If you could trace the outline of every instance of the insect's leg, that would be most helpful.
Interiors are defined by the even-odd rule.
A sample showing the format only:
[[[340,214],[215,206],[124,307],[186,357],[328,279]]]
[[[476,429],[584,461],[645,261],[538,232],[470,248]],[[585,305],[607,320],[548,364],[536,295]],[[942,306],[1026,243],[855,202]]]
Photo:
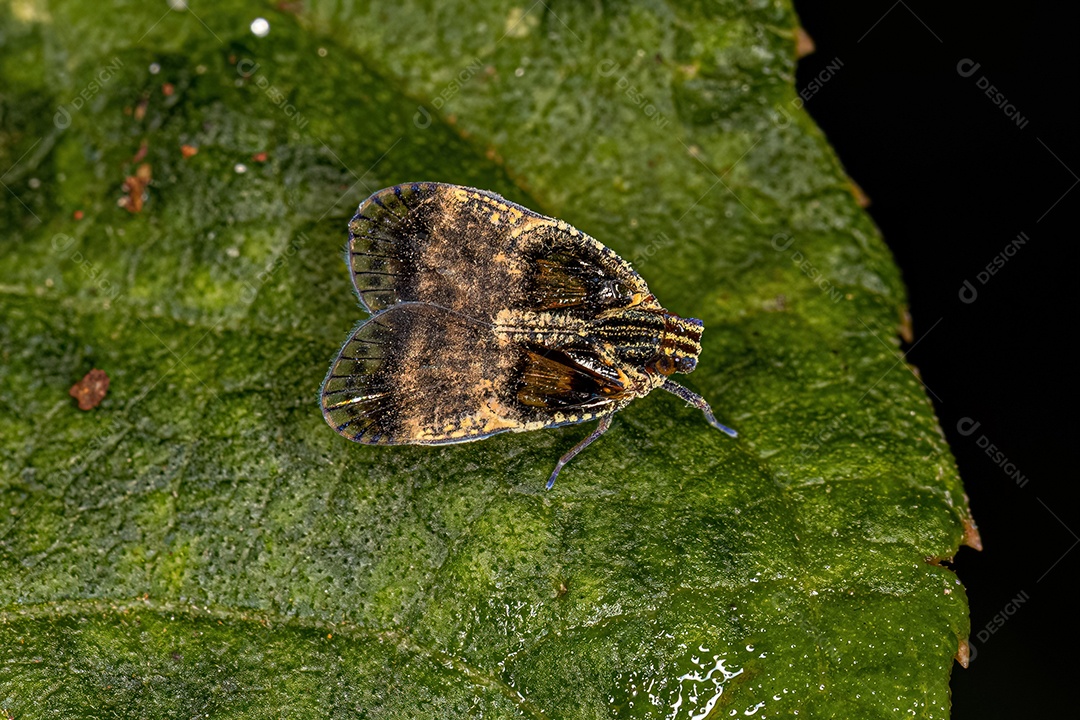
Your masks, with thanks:
[[[609,429],[613,418],[613,414],[604,417],[600,422],[596,429],[587,437],[576,445],[569,451],[560,458],[546,485],[546,489],[551,489],[555,482],[559,473],[565,464],[575,457],[575,456]]]
[[[700,396],[667,378],[661,388],[679,397],[692,406],[702,411],[710,424],[732,437],[737,437],[736,431],[718,422],[715,417],[708,403]]]

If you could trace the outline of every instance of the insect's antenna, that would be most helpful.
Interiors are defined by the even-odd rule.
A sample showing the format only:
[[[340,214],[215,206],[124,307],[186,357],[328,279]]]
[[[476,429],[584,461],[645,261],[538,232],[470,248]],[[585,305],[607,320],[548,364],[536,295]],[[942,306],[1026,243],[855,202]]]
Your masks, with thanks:
[[[546,484],[546,489],[551,489],[555,482],[563,466],[594,441],[607,431],[611,424],[614,414],[603,417],[596,429],[587,437],[576,445],[569,451],[561,457]]]
[[[710,424],[731,437],[737,437],[736,431],[718,422],[715,417],[709,405],[701,396],[667,378],[661,388],[679,397],[692,406],[702,411]]]

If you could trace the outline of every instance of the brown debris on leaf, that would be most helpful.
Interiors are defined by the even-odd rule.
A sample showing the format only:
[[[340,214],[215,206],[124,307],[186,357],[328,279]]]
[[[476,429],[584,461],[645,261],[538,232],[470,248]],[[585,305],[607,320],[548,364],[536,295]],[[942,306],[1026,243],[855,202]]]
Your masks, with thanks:
[[[858,206],[865,209],[870,206],[871,202],[870,198],[866,195],[859,185],[852,180],[849,179],[849,188],[856,201]]]
[[[898,330],[899,335],[905,343],[911,344],[914,340],[913,325],[912,317],[909,311],[908,307],[904,306],[901,310],[901,315]]]
[[[966,493],[964,497],[967,513],[963,520],[963,535],[962,544],[972,548],[978,551],[982,551],[983,546],[980,534],[977,526],[971,513]]]
[[[954,656],[955,660],[964,668],[968,668],[970,660],[970,647],[967,639],[959,639],[958,648]]]
[[[149,101],[148,97],[144,96],[138,102],[134,110],[134,119],[141,122],[145,117]]]
[[[94,368],[77,383],[70,388],[69,395],[77,400],[79,408],[84,411],[93,409],[102,401],[106,394],[110,383],[108,375],[104,371]]]
[[[795,50],[797,59],[800,59],[813,53],[816,49],[813,39],[809,35],[802,27],[797,27],[795,33],[796,46]]]
[[[118,205],[126,209],[133,214],[141,212],[144,202],[145,190],[152,178],[151,166],[147,163],[143,163],[138,166],[134,175],[126,178],[122,189],[127,194],[118,201]]]

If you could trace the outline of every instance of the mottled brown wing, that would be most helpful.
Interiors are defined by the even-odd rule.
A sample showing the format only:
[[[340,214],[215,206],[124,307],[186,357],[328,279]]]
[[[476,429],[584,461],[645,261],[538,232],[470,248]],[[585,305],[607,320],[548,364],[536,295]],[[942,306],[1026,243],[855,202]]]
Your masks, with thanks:
[[[601,309],[606,304],[624,302],[635,293],[648,294],[646,285],[629,264],[601,243],[562,221],[540,215],[490,192],[439,183],[408,183],[381,190],[363,202],[349,225],[350,238],[347,252],[356,290],[365,308],[374,313],[402,302],[423,302],[442,306],[480,320],[492,321],[501,309],[574,309],[595,301]]]
[[[612,413],[631,400],[617,380],[584,366],[568,354],[497,338],[490,324],[479,322],[438,306],[407,301],[377,313],[355,330],[332,365],[320,391],[324,419],[342,435],[354,441],[371,444],[443,444],[480,439],[504,431],[523,431],[580,422]]]

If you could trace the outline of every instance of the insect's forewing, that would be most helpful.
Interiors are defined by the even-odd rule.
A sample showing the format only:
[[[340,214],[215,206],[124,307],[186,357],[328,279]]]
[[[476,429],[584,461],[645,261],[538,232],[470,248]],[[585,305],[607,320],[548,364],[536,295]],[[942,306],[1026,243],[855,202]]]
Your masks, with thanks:
[[[415,183],[384,189],[363,202],[350,224],[348,260],[362,304],[376,315],[357,328],[330,370],[322,390],[323,416],[343,435],[358,442],[435,444],[474,440],[507,430],[527,430],[579,422],[614,412],[634,397],[621,374],[585,348],[566,348],[522,329],[519,336],[496,322],[507,311],[594,314],[602,305],[595,295],[613,282],[629,293],[649,293],[643,280],[616,253],[562,221],[544,217],[488,192],[437,183]]]
[[[442,306],[489,322],[503,309],[561,309],[586,305],[598,285],[585,283],[600,276],[625,283],[629,292],[648,293],[647,287],[631,266],[602,244],[564,222],[543,216],[486,191],[438,183],[411,183],[381,190],[363,202],[349,226],[348,259],[357,293],[366,308],[375,313],[400,302],[423,302]]]
[[[417,273],[416,253],[425,243],[430,234],[432,202],[435,198],[430,192],[425,192],[425,185],[417,184],[410,186],[398,186],[380,191],[363,202],[349,225],[350,237],[346,260],[352,272],[353,284],[363,306],[373,313],[387,308],[401,301],[416,300],[414,277]]]

